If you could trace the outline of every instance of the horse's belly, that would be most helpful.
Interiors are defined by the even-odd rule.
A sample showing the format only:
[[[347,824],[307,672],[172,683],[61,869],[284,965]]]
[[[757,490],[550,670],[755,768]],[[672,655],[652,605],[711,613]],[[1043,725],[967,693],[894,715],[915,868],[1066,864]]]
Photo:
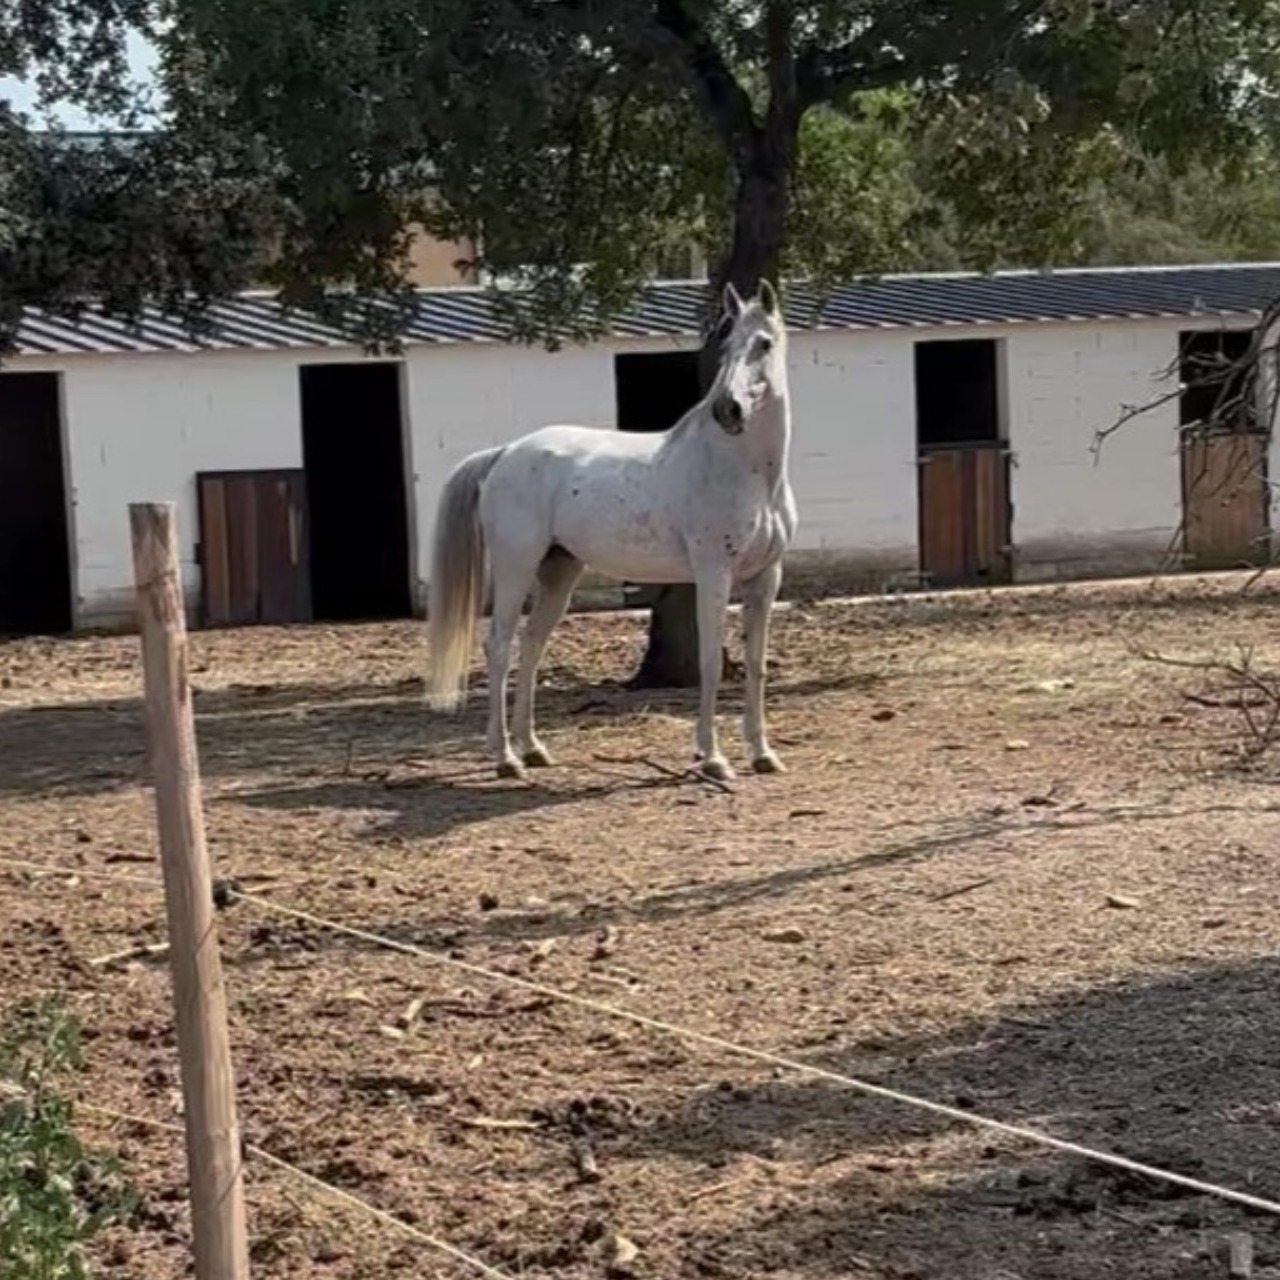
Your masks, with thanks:
[[[597,520],[591,512],[576,513],[572,509],[561,512],[556,522],[555,541],[591,569],[612,578],[640,583],[663,583],[688,581],[689,567],[682,537],[652,513],[642,509],[619,511],[612,520]]]

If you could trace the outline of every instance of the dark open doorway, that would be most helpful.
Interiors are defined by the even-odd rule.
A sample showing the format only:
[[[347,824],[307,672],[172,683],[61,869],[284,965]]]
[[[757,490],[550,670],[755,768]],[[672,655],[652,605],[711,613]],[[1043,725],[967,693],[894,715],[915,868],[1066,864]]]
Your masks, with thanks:
[[[654,432],[670,429],[701,397],[699,378],[699,358],[697,352],[676,351],[619,354],[614,359],[617,425],[621,431]]]
[[[1179,334],[1179,368],[1182,387],[1179,398],[1180,426],[1213,425],[1221,429],[1248,429],[1252,415],[1247,400],[1247,384],[1244,372],[1230,369],[1231,365],[1247,354],[1254,335],[1250,329],[1186,331]]]
[[[1271,560],[1271,530],[1267,424],[1258,417],[1245,370],[1231,367],[1248,354],[1255,333],[1251,329],[1186,331],[1179,334],[1181,459],[1184,564],[1190,569],[1203,570],[1262,565]]]
[[[1004,443],[1000,344],[991,338],[923,341],[915,345],[915,372],[920,571],[928,584],[935,586],[988,585],[1010,581],[1012,576],[1010,454]]]
[[[73,624],[73,586],[62,436],[60,379],[57,373],[0,373],[0,634],[52,634],[69,631]]]
[[[699,373],[699,354],[693,350],[618,354],[614,360],[617,429],[630,432],[659,432],[672,428],[702,397]],[[668,622],[660,633],[675,652],[697,655],[696,615],[691,602],[686,609],[671,601],[691,595],[692,586],[665,586],[622,582],[623,598],[629,606],[667,608]],[[661,647],[656,648],[652,629],[641,680],[650,662],[659,670],[667,660]]]
[[[319,621],[346,621],[409,617],[412,610],[408,512],[400,365],[393,362],[306,365],[300,370],[303,452],[307,489],[313,617]]]
[[[919,342],[915,347],[915,378],[917,402],[917,438],[920,449],[998,442],[1002,436],[999,387],[999,350],[995,339],[957,339]]]

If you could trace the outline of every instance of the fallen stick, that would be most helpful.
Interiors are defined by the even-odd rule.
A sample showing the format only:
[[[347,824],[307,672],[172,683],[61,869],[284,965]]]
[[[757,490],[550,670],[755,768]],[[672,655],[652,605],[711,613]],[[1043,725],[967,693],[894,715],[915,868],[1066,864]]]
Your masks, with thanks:
[[[590,1146],[582,1142],[574,1144],[573,1151],[573,1158],[577,1173],[580,1181],[591,1183],[598,1182],[603,1178],[596,1157]]]
[[[685,1203],[693,1203],[733,1189],[744,1184],[750,1179],[744,1175],[737,1177],[720,1181],[688,1193],[684,1197]]]
[[[642,765],[676,781],[693,780],[713,787],[726,794],[736,794],[735,788],[727,782],[711,777],[695,766],[680,771],[646,756],[633,757],[615,756],[604,753],[596,753],[593,758],[602,763],[629,765]]]
[[[87,964],[93,968],[103,968],[137,959],[157,959],[167,957],[169,952],[169,942],[164,943],[136,944],[128,948],[89,960]]]
[[[457,1117],[460,1123],[468,1127],[488,1130],[511,1131],[537,1131],[545,1126],[541,1122],[521,1119],[510,1119],[482,1117]]]
[[[944,891],[929,898],[929,903],[936,903],[948,900],[968,893],[993,883],[998,877],[990,876]]]

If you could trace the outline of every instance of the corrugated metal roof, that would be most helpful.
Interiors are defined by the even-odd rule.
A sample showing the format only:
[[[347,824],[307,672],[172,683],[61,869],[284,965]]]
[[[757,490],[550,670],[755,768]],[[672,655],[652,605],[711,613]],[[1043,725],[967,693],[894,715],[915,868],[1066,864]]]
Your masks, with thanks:
[[[788,288],[787,321],[796,329],[856,330],[1116,319],[1254,316],[1280,294],[1280,263],[1154,268],[1118,268],[964,275],[897,276],[854,281],[834,289],[815,314],[815,294],[803,284]],[[90,310],[76,324],[35,310],[29,311],[19,333],[18,354],[43,356],[67,354],[269,349],[301,350],[351,347],[351,341],[335,328],[304,313],[287,311],[267,295],[250,294],[212,308],[213,328],[208,336],[192,337],[179,319],[149,310],[136,327]],[[423,289],[404,338],[413,345],[505,341],[504,321],[484,291],[470,288]],[[634,308],[616,321],[612,331],[619,337],[696,336],[709,288],[705,282],[680,281],[648,285]]]

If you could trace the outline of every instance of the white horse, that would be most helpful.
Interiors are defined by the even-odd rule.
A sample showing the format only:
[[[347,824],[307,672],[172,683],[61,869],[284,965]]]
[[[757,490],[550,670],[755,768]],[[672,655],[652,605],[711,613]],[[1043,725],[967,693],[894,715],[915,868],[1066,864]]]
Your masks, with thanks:
[[[534,728],[534,690],[539,659],[585,567],[634,583],[696,583],[700,668],[700,700],[695,756],[706,776],[727,780],[733,774],[718,744],[714,722],[726,611],[733,586],[742,591],[746,678],[744,733],[755,772],[779,772],[783,765],[768,744],[763,706],[769,618],[780,587],[782,558],[794,535],[798,515],[788,476],[790,420],[785,327],[775,291],[767,281],[748,303],[729,285],[724,292],[723,328],[728,328],[715,381],[705,396],[671,428],[661,433],[632,433],[570,425],[545,426],[507,445],[475,453],[458,464],[445,484],[437,514],[429,589],[427,701],[437,711],[462,707],[475,626],[482,607],[486,549],[491,565],[493,600],[486,650],[489,688],[488,742],[500,777],[522,777],[523,769],[552,763]],[[527,597],[536,585],[537,595],[525,627],[515,690],[513,750],[506,710],[511,647]]]

